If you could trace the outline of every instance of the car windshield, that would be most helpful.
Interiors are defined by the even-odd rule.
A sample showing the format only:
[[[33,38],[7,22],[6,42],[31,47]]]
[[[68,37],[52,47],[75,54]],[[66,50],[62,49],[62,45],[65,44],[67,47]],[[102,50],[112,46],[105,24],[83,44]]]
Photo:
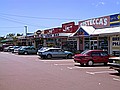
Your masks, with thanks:
[[[25,46],[21,46],[20,49],[21,50],[27,47]]]
[[[42,51],[43,51],[49,48],[47,47],[43,47],[39,50]]]
[[[81,53],[82,54],[84,55],[87,54],[89,50],[86,50]]]

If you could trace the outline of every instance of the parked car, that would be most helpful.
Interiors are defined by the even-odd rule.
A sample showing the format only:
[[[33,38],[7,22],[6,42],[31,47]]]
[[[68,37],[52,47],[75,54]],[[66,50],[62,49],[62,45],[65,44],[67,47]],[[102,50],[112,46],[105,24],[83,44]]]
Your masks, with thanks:
[[[10,46],[6,47],[2,50],[5,52],[11,52],[11,51],[13,47],[14,46]]]
[[[74,55],[74,61],[81,64],[82,65],[87,64],[85,65],[91,66],[95,64],[93,63],[105,63],[103,64],[107,65],[109,58],[110,55],[106,52],[108,51],[98,50],[86,50],[84,51],[80,54],[78,54]]]
[[[0,51],[3,51],[3,47],[0,46]]]
[[[120,57],[112,57],[111,59],[114,61],[108,65],[110,65],[110,69],[113,69],[118,71],[120,75]]]
[[[14,46],[12,52],[13,53],[18,53],[18,50],[23,46]]]
[[[38,51],[38,55],[42,58],[48,58],[49,59],[57,57],[58,59],[58,57],[63,58],[72,58],[73,54],[72,52],[62,50],[61,48],[56,48],[50,47],[52,48],[48,47],[44,47],[39,50]]]
[[[37,49],[35,47],[31,46],[23,46],[25,47],[20,47],[22,48],[18,49],[18,54],[26,54],[24,55],[31,54],[37,54]]]
[[[10,52],[14,52],[14,49],[16,49],[20,47],[21,46],[12,46],[9,50]]]

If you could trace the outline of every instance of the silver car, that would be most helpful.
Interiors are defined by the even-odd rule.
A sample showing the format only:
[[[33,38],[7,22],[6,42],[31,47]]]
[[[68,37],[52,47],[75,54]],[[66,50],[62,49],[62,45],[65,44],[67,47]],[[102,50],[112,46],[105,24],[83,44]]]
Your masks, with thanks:
[[[62,50],[61,48],[56,48],[50,47],[52,48],[48,47],[44,47],[39,50],[38,51],[38,55],[42,58],[48,58],[49,59],[57,57],[58,59],[58,57],[63,58],[72,58],[73,54],[72,52]]]

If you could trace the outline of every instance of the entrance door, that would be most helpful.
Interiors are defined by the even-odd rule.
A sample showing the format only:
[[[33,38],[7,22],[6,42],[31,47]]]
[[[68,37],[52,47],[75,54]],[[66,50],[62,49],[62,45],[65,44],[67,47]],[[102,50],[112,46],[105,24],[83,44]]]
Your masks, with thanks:
[[[97,44],[97,40],[91,40],[90,43],[90,49],[92,50],[97,49],[98,45]]]

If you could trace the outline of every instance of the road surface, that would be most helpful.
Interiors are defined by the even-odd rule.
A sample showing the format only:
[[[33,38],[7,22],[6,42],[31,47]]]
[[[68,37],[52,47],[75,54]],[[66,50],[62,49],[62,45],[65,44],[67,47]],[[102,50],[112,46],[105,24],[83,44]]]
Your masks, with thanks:
[[[6,52],[0,52],[0,90],[120,90],[120,77],[115,70],[113,70],[109,69],[109,66],[97,65],[96,65],[93,67],[85,67],[87,66],[82,67],[78,64],[74,63],[72,59],[58,59],[46,60],[42,60],[36,55],[19,55]]]

